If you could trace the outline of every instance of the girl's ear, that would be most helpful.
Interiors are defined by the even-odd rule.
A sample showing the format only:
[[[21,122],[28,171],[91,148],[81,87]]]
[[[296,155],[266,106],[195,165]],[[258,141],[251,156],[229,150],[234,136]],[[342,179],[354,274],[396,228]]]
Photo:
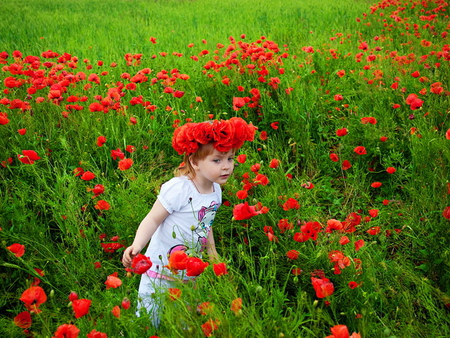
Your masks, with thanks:
[[[197,162],[196,160],[191,157],[193,156],[189,156],[189,161],[192,167],[193,167],[196,171],[198,167]]]

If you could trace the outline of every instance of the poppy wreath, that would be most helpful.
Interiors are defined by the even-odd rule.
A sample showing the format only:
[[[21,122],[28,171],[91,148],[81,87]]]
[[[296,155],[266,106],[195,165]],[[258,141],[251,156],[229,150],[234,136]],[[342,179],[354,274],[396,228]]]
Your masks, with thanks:
[[[241,118],[235,116],[228,120],[216,120],[197,123],[187,123],[175,130],[172,142],[173,148],[180,154],[191,154],[197,151],[200,145],[205,145],[213,141],[214,148],[221,152],[227,152],[232,149],[239,149],[243,145],[245,141],[253,141],[256,128],[252,124],[248,124]]]

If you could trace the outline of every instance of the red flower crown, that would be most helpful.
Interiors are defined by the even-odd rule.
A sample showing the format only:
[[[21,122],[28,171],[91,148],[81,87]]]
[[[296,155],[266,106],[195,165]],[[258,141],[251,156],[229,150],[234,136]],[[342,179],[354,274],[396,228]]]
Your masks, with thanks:
[[[205,145],[213,141],[214,148],[221,152],[227,152],[232,149],[237,149],[241,147],[245,141],[253,141],[256,128],[252,124],[248,124],[241,118],[233,117],[228,120],[216,120],[197,123],[187,123],[175,130],[172,141],[173,148],[180,154],[191,154],[197,151],[200,144]]]

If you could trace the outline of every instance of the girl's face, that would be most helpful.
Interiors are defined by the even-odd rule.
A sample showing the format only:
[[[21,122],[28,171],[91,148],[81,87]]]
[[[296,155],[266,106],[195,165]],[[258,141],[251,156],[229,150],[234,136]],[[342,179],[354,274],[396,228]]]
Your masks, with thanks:
[[[217,151],[215,148],[213,152],[201,160],[197,160],[197,163],[192,163],[196,171],[196,179],[204,183],[211,183],[215,182],[219,184],[224,184],[228,179],[232,173],[234,168],[234,158],[235,154],[233,149],[225,153]]]

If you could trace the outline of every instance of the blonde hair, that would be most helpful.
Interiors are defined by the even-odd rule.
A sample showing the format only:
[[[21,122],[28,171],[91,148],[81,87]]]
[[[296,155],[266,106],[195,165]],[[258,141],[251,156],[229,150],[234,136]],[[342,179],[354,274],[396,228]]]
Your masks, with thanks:
[[[205,159],[206,157],[214,152],[213,141],[205,145],[200,144],[196,152],[188,155],[186,153],[184,156],[183,161],[180,165],[175,171],[175,176],[187,176],[191,179],[195,178],[196,174],[195,170],[192,166],[191,161],[196,162],[196,161]]]

